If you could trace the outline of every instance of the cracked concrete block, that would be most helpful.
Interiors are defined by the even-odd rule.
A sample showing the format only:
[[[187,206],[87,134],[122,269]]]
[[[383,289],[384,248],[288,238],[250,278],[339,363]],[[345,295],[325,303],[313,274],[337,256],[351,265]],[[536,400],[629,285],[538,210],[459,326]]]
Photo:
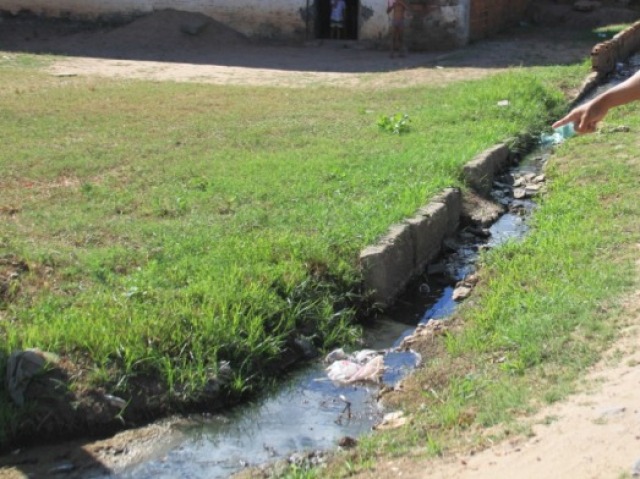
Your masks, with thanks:
[[[482,194],[488,194],[491,190],[495,174],[507,166],[509,158],[509,150],[507,145],[503,144],[499,144],[481,153],[470,162],[465,165],[463,169],[463,175],[467,184]]]
[[[459,188],[446,188],[442,193],[436,196],[433,200],[433,202],[440,202],[446,204],[447,214],[447,228],[445,232],[445,236],[450,236],[456,232],[459,226],[460,220],[460,216],[462,209],[462,194]]]
[[[407,220],[413,240],[415,264],[412,266],[416,273],[417,273],[436,257],[440,251],[442,242],[448,229],[448,209],[446,204],[439,202],[434,202],[420,209],[417,215]]]
[[[391,304],[397,295],[410,279],[414,266],[414,247],[409,224],[400,224],[392,227],[387,235],[376,245],[365,248],[360,255],[360,263],[365,289],[373,292],[373,296],[376,301],[385,305]]]

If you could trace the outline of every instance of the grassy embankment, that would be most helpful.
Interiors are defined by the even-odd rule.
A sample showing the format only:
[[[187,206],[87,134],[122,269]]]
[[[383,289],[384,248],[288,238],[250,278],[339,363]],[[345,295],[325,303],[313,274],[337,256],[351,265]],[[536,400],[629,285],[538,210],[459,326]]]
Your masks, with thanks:
[[[532,231],[524,241],[511,243],[487,253],[482,260],[481,281],[473,297],[450,322],[451,330],[441,341],[429,344],[430,362],[407,383],[404,393],[388,399],[411,417],[411,424],[399,430],[375,435],[362,441],[357,451],[339,459],[330,469],[330,476],[344,477],[367,471],[375,474],[377,462],[385,458],[408,456],[416,461],[454,451],[481,448],[509,435],[527,434],[530,426],[525,416],[544,405],[560,400],[580,385],[579,377],[631,320],[625,310],[626,293],[637,287],[638,247],[640,243],[640,205],[637,199],[640,192],[640,161],[638,157],[640,121],[640,105],[632,104],[611,112],[598,134],[573,138],[558,148],[546,170],[549,191],[540,201],[540,207],[534,214]],[[293,471],[290,477],[318,477],[321,471]],[[613,131],[620,125],[630,126],[630,133]]]
[[[222,360],[231,362],[233,392],[247,391],[267,379],[260,374],[279,356],[288,338],[305,334],[321,347],[354,337],[352,295],[358,293],[357,255],[361,248],[374,242],[390,225],[409,215],[445,186],[458,185],[461,166],[480,151],[511,135],[545,124],[564,102],[556,86],[577,83],[583,70],[577,67],[524,70],[442,88],[385,88],[376,90],[251,88],[52,77],[39,72],[40,58],[7,55],[0,61],[0,126],[4,135],[0,158],[2,194],[0,201],[0,266],[5,288],[0,299],[0,367],[12,350],[34,347],[52,351],[82,366],[83,386],[101,386],[108,393],[128,398],[137,378],[155,379],[166,389],[165,403],[183,404],[195,399]],[[0,443],[21,426],[21,416],[1,390]],[[411,133],[396,136],[377,128],[379,116],[403,112],[411,118]],[[496,105],[508,98],[508,108]]]

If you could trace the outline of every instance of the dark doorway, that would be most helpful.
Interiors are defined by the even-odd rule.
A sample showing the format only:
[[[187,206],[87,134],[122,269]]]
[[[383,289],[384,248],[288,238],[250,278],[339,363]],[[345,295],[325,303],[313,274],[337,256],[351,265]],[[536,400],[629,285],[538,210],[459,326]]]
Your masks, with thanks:
[[[331,0],[316,0],[315,31],[316,38],[321,39],[330,39],[330,33]],[[345,22],[345,26],[342,39],[349,40],[358,40],[359,0],[345,0],[346,4]]]

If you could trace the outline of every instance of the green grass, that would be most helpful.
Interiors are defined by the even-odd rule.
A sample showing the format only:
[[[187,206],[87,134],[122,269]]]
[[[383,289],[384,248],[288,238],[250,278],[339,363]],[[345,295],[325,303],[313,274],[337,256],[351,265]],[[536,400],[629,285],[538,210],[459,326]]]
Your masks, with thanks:
[[[542,128],[564,106],[562,95],[552,87],[573,78],[578,83],[583,67],[523,70],[441,88],[390,88],[379,90],[351,90],[319,87],[305,90],[55,78],[34,72],[34,59],[17,57],[0,65],[0,123],[4,139],[0,157],[2,176],[0,258],[27,263],[30,270],[10,282],[10,290],[0,300],[0,331],[2,353],[31,346],[53,351],[89,368],[89,382],[127,398],[136,377],[153,377],[166,386],[177,403],[195,398],[223,360],[231,363],[236,391],[244,391],[261,383],[260,374],[279,357],[292,335],[306,335],[321,347],[354,338],[354,306],[360,299],[357,253],[384,233],[389,225],[410,215],[444,187],[459,184],[461,166],[484,149],[505,138]],[[405,113],[411,120],[410,131],[396,136],[378,128],[378,117]],[[509,108],[496,105],[508,98]]]
[[[634,104],[614,110],[606,120],[602,131],[606,132],[621,124],[629,126],[632,133],[603,133],[573,138],[559,148],[546,170],[549,188],[534,215],[530,234],[523,241],[506,244],[483,255],[480,274],[482,279],[471,300],[460,309],[457,328],[446,337],[441,355],[435,358],[405,386],[406,394],[396,403],[414,418],[410,427],[387,436],[376,435],[349,460],[361,464],[357,469],[369,469],[371,458],[406,454],[431,455],[488,444],[487,427],[499,438],[511,434],[527,434],[527,421],[522,418],[541,406],[560,400],[576,389],[576,381],[598,358],[628,321],[624,307],[625,294],[637,286],[637,247],[640,242],[640,206],[637,202],[640,166],[637,156],[638,142],[636,133],[640,128],[640,105]],[[434,437],[440,440],[441,448],[433,450]]]

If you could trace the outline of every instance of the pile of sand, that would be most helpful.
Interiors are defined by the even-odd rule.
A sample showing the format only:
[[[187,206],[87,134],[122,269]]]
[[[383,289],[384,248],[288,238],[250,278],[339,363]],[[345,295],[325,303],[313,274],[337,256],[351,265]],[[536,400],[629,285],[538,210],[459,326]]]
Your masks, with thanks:
[[[250,40],[240,33],[206,15],[169,9],[157,11],[137,18],[126,24],[114,26],[102,26],[70,21],[43,18],[32,15],[19,15],[15,17],[5,17],[0,28],[0,48],[10,50],[33,51],[58,54],[123,58],[178,60],[187,60],[191,57],[201,57],[208,52],[216,51],[230,47],[250,44]]]

